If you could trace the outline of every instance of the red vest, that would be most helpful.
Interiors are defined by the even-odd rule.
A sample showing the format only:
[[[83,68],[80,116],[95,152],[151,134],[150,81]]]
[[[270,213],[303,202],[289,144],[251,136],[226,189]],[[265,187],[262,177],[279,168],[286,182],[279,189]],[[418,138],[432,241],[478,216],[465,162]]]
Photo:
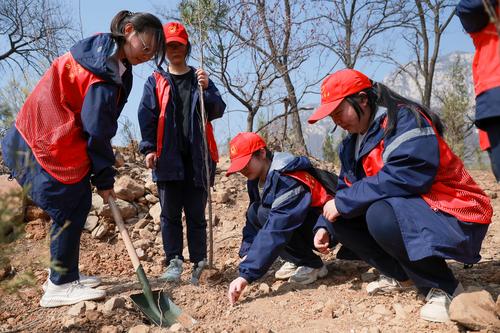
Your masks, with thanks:
[[[465,168],[462,162],[452,151],[443,139],[439,136],[434,127],[433,128],[434,132],[438,140],[440,159],[438,170],[430,190],[426,193],[421,195],[424,201],[434,210],[439,210],[454,216],[461,221],[486,224],[491,223],[491,218],[493,213],[490,201],[486,194],[479,188]],[[384,150],[384,141],[383,138],[380,142],[368,155],[364,156],[362,162],[363,168],[367,176],[373,176],[379,172],[384,165],[382,154]],[[381,128],[385,127],[387,118],[381,122]]]
[[[163,145],[163,141],[165,126],[165,114],[167,107],[168,102],[170,98],[170,93],[171,89],[169,84],[167,80],[158,72],[154,72],[154,76],[156,81],[156,95],[158,100],[158,104],[160,108],[160,113],[158,122],[157,133],[157,147],[156,152],[158,158],[161,153]],[[207,120],[206,127],[206,133],[207,143],[210,155],[213,161],[217,163],[219,160],[218,150],[213,132],[213,128],[210,122]]]
[[[472,38],[476,50],[472,66],[474,84],[476,96],[489,89],[500,86],[500,45],[498,33],[494,23],[490,23],[481,31],[470,34]]]
[[[310,190],[312,198],[310,207],[323,207],[325,203],[334,198],[328,194],[322,184],[316,179],[307,172],[302,170],[298,170],[300,171],[296,171],[286,172],[285,174],[299,181],[307,186]]]
[[[93,83],[104,81],[77,63],[69,52],[55,60],[29,96],[18,114],[15,126],[32,150],[35,157],[41,166],[53,177],[64,184],[72,184],[81,180],[91,170],[91,163],[87,153],[87,141],[84,135],[80,114],[84,99],[88,89]]]

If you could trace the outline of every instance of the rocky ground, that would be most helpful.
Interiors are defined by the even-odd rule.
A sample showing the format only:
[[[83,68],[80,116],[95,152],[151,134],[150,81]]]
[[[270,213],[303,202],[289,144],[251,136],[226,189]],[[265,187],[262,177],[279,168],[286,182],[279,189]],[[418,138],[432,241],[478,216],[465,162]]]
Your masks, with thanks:
[[[119,204],[134,245],[153,287],[166,291],[177,305],[197,320],[192,332],[448,332],[465,332],[465,326],[452,322],[441,324],[427,322],[419,319],[418,312],[423,300],[413,291],[388,295],[368,296],[363,288],[376,277],[377,273],[361,262],[336,260],[333,253],[323,257],[330,271],[327,277],[313,284],[305,286],[274,280],[274,271],[281,265],[277,261],[263,280],[250,286],[236,306],[230,307],[226,297],[228,283],[237,276],[238,252],[245,212],[248,202],[244,178],[238,175],[227,178],[223,172],[228,166],[227,158],[220,162],[213,196],[215,269],[205,273],[198,287],[189,283],[191,270],[186,263],[181,284],[163,284],[157,278],[163,271],[163,253],[159,231],[159,206],[156,190],[148,171],[132,161],[130,154],[123,150],[118,159],[119,173],[116,190],[120,199]],[[153,332],[186,331],[177,324],[168,329],[151,326],[133,304],[128,296],[140,291],[129,257],[111,219],[109,209],[95,194],[91,214],[88,219],[81,243],[81,271],[86,274],[99,274],[102,278],[108,295],[103,302],[83,302],[74,306],[47,309],[37,306],[42,293],[41,285],[47,279],[48,251],[47,233],[50,223],[46,214],[34,206],[28,207],[25,235],[7,247],[12,251],[10,265],[0,270],[0,278],[3,284],[32,271],[36,281],[34,286],[23,287],[13,294],[0,290],[0,332]],[[471,329],[478,329],[484,332],[499,332],[500,295],[500,200],[497,196],[500,188],[489,171],[472,171],[473,176],[492,198],[494,213],[493,223],[483,244],[483,261],[466,270],[461,263],[451,262],[451,266],[469,293],[464,296],[463,304],[457,301],[453,303],[454,318]]]

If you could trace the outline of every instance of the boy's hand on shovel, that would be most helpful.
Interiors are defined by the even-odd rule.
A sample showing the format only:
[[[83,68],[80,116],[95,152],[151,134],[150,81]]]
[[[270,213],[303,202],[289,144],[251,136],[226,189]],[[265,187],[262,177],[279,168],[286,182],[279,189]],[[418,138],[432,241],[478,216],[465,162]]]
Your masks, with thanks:
[[[110,196],[114,198],[116,201],[116,195],[114,191],[114,189],[109,189],[105,190],[98,190],[97,192],[103,199],[104,204],[107,204]]]

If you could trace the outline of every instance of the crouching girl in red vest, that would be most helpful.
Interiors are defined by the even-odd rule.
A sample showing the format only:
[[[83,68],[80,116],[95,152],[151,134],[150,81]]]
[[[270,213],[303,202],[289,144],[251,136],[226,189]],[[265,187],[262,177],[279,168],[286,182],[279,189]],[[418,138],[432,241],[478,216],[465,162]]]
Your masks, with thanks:
[[[59,269],[51,269],[40,304],[46,308],[77,303],[84,300],[104,298],[104,290],[91,289],[101,283],[98,278],[80,274],[78,269],[80,238],[91,204],[91,183],[96,187],[106,203],[110,195],[114,197],[113,187],[115,172],[113,168],[115,160],[110,139],[116,134],[118,118],[132,87],[132,66],[149,60],[154,57],[158,65],[163,61],[164,39],[161,22],[155,16],[148,13],[133,13],[121,10],[112,20],[110,33],[99,34],[78,42],[65,54],[55,60],[34,89],[19,112],[14,126],[8,132],[2,143],[4,159],[12,174],[22,186],[28,189],[32,200],[49,214],[52,219],[50,250],[51,260]]]
[[[315,228],[315,247],[325,252],[332,236],[368,263],[381,271],[380,279],[367,285],[368,294],[405,288],[414,284],[422,294],[426,295],[427,303],[421,308],[420,315],[423,319],[440,322],[448,320],[448,306],[452,298],[463,289],[444,260],[453,259],[470,264],[479,262],[481,244],[493,215],[489,199],[473,180],[458,157],[450,149],[442,137],[442,126],[438,117],[420,105],[401,96],[379,83],[374,83],[357,70],[345,69],[330,75],[323,82],[321,89],[321,105],[309,119],[310,124],[328,116],[339,126],[350,133],[342,143],[339,152],[342,165],[335,199],[325,203],[323,214],[330,222],[319,221]]]
[[[250,202],[247,212],[242,242],[239,254],[242,260],[239,266],[239,277],[233,280],[229,286],[228,297],[231,303],[236,302],[247,285],[263,277],[278,256],[285,260],[285,264],[275,273],[276,278],[303,284],[308,284],[326,276],[328,272],[320,257],[314,253],[313,236],[312,230],[321,214],[321,208],[331,197],[321,183],[308,172],[312,167],[310,160],[303,156],[297,157],[285,152],[271,154],[263,139],[255,133],[245,132],[238,135],[230,141],[230,151],[231,165],[227,171],[227,175],[239,172],[248,179],[247,184]]]
[[[187,235],[189,258],[192,264],[193,282],[196,281],[206,263],[207,251],[207,241],[205,211],[208,189],[214,183],[215,167],[218,157],[217,148],[210,121],[222,117],[226,106],[214,84],[203,69],[195,69],[187,65],[187,59],[190,55],[191,47],[186,30],[182,24],[175,22],[170,22],[163,27],[166,41],[166,56],[169,62],[167,71],[159,67],[147,80],[138,113],[142,139],[139,150],[146,156],[146,165],[153,170],[153,179],[157,184],[162,209],[160,219],[163,245],[166,256],[167,269],[162,276],[165,281],[175,282],[179,281],[183,268],[183,229],[181,216],[183,209],[186,217]],[[199,84],[203,89],[203,97],[207,114],[206,135],[208,146],[208,161],[210,169],[210,181],[206,181],[204,137],[201,114],[199,107]]]

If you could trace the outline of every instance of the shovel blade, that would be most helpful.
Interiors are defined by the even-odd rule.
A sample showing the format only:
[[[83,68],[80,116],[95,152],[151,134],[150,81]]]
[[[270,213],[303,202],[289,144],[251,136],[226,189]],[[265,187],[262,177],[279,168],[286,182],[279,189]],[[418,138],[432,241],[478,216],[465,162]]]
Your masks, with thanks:
[[[155,324],[162,327],[168,327],[177,322],[186,328],[191,328],[196,322],[190,315],[184,312],[176,305],[173,302],[162,290],[156,290],[152,291],[154,303],[154,305],[149,302],[146,296],[142,293],[130,295],[131,299],[146,317]]]

